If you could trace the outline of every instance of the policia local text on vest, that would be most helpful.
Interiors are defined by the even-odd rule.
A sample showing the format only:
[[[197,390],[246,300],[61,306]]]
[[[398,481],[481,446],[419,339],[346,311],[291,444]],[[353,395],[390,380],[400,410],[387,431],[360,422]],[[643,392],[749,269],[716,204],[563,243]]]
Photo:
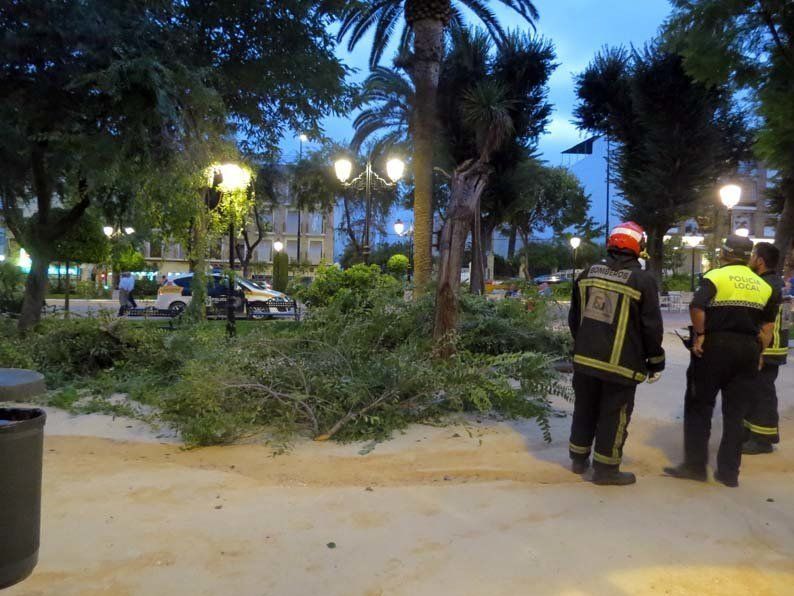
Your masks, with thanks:
[[[695,335],[692,348],[693,356],[687,376],[689,381],[685,398],[684,435],[685,460],[681,465],[664,469],[667,474],[676,477],[703,481],[707,479],[708,445],[713,411],[718,393],[722,392],[723,434],[718,453],[715,479],[728,486],[737,486],[744,436],[744,420],[752,404],[762,349],[768,344],[777,309],[772,288],[747,266],[753,246],[749,239],[731,235],[722,248],[722,267],[707,272],[689,307]]]

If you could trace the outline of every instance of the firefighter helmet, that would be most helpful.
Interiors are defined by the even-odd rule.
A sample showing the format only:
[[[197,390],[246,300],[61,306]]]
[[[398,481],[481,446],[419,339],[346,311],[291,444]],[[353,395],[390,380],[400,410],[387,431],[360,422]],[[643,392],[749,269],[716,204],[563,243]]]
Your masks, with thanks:
[[[630,251],[637,256],[644,250],[645,244],[645,234],[643,228],[634,222],[624,222],[613,228],[609,237],[607,247],[610,248],[621,249]]]

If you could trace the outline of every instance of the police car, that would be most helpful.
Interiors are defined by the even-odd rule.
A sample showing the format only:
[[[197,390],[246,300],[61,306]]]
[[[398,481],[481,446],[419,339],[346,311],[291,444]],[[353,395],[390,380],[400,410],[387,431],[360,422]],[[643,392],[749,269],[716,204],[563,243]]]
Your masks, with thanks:
[[[250,318],[257,319],[287,314],[294,310],[294,302],[286,294],[273,290],[265,283],[236,277],[234,297],[236,312],[244,311]],[[155,308],[159,310],[167,310],[175,315],[181,313],[191,301],[193,273],[186,273],[173,278],[167,283],[159,288]],[[208,306],[218,306],[224,309],[228,293],[228,277],[219,273],[214,273],[207,276],[207,298]]]

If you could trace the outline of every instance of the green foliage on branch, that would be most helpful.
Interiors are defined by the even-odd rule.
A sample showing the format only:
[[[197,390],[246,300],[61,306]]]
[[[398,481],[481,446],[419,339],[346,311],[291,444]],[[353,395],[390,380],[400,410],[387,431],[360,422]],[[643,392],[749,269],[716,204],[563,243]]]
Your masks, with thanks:
[[[45,320],[23,339],[9,329],[0,329],[0,366],[26,366],[41,370],[56,393],[51,395],[56,404],[78,412],[76,392],[95,397],[106,411],[111,394],[126,393],[131,401],[153,406],[157,419],[176,428],[189,445],[227,443],[246,435],[264,432],[282,442],[301,435],[321,439],[380,439],[413,422],[434,421],[452,412],[474,412],[534,418],[548,439],[549,398],[568,394],[549,364],[567,350],[564,340],[547,329],[547,319],[541,305],[530,313],[519,300],[493,304],[475,296],[464,297],[465,313],[455,339],[461,347],[454,358],[443,360],[434,358],[432,337],[433,301],[429,296],[412,303],[402,300],[399,281],[362,265],[346,273],[331,267],[322,272],[306,319],[302,321],[243,324],[237,340],[226,343],[222,324],[205,323],[164,330],[161,324],[107,319]]]
[[[0,312],[19,313],[21,309],[24,287],[25,274],[18,267],[10,262],[4,261],[0,263]]]
[[[409,258],[402,254],[396,254],[389,258],[386,267],[388,272],[396,278],[401,279],[405,276],[408,271],[410,264]]]

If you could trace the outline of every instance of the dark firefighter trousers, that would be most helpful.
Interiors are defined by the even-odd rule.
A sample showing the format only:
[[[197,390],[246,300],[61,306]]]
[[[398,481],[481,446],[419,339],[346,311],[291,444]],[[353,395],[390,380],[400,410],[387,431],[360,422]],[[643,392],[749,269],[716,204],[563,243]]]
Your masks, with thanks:
[[[757,376],[754,388],[755,401],[751,406],[744,421],[746,432],[745,439],[753,439],[761,443],[773,444],[779,442],[779,431],[778,400],[775,385],[779,371],[779,365],[765,364]]]
[[[589,458],[594,440],[593,467],[614,470],[619,468],[624,444],[628,434],[627,429],[633,411],[636,386],[608,382],[576,371],[573,376],[573,386],[575,394],[575,403],[569,447],[570,457],[575,460]]]
[[[738,478],[743,442],[745,437],[744,420],[755,399],[760,348],[756,337],[744,334],[728,333],[711,333],[706,336],[703,347],[704,354],[700,359],[693,356],[687,374],[687,390],[685,398],[684,437],[685,462],[692,470],[705,470],[708,459],[708,446],[711,430],[711,422],[717,394],[722,392],[723,432],[717,459],[717,468],[723,478],[734,479]]]

